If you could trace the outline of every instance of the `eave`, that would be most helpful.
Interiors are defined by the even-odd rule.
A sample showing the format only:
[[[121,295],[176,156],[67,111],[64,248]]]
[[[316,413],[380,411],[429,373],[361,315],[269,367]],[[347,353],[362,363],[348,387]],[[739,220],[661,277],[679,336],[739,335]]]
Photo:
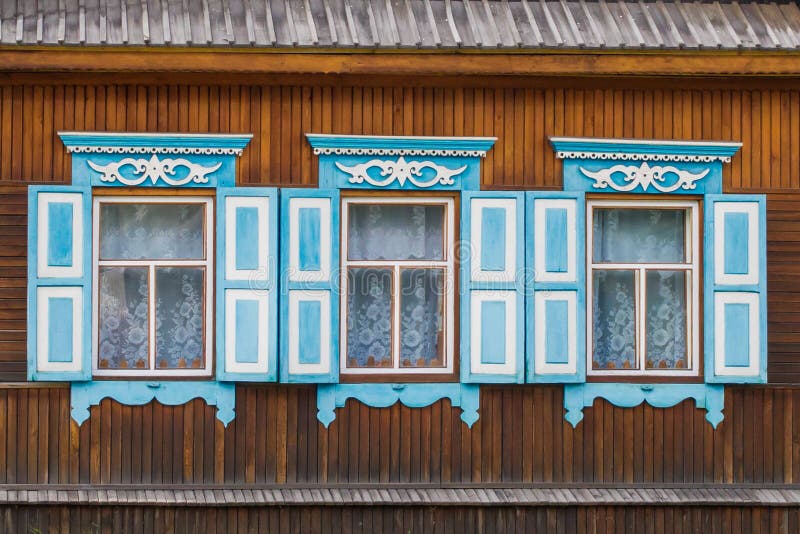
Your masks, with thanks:
[[[395,51],[295,49],[290,50],[224,49],[84,48],[9,47],[0,49],[0,72],[60,72],[115,73],[168,72],[192,73],[340,75],[485,76],[633,76],[800,77],[800,51],[769,52],[749,51],[604,51],[574,50],[520,51],[512,53],[505,51]]]

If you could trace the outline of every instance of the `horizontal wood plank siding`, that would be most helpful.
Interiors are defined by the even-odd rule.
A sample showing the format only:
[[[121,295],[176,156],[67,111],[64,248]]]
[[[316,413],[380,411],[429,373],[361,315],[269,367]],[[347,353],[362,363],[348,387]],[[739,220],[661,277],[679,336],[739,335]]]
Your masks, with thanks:
[[[77,534],[87,532],[124,532],[225,533],[236,532],[259,533],[297,532],[308,533],[415,533],[430,532],[453,533],[479,532],[490,533],[526,532],[543,533],[598,534],[623,532],[676,534],[681,533],[727,534],[743,532],[757,534],[796,532],[800,526],[800,513],[797,509],[777,508],[757,508],[645,507],[635,508],[613,507],[582,508],[568,507],[439,508],[422,506],[398,508],[381,507],[237,508],[167,507],[108,507],[86,506],[64,507],[24,506],[4,509],[0,518],[7,532],[56,532]]]
[[[800,287],[796,282],[800,270],[800,130],[800,90],[788,88],[781,82],[746,82],[743,89],[703,81],[656,82],[652,80],[582,80],[543,82],[519,77],[516,88],[507,80],[427,80],[422,87],[407,79],[374,78],[366,85],[345,84],[336,79],[320,78],[319,85],[280,85],[281,78],[267,78],[261,83],[210,85],[168,85],[161,83],[164,75],[154,75],[148,84],[108,84],[109,77],[87,76],[92,81],[78,84],[75,77],[40,78],[29,74],[24,84],[0,80],[0,381],[25,380],[25,284],[26,184],[69,181],[70,159],[55,132],[61,130],[225,132],[252,132],[255,136],[240,161],[238,183],[251,185],[310,186],[315,182],[316,162],[304,137],[305,132],[396,135],[495,135],[499,139],[483,163],[484,188],[560,188],[561,167],[546,139],[552,135],[654,138],[742,140],[744,147],[724,169],[725,191],[769,193],[769,378],[771,383],[800,383],[800,314],[795,309],[800,301]]]
[[[226,429],[215,417],[215,410],[199,399],[177,408],[153,403],[143,406],[124,406],[108,399],[91,409],[91,417],[80,427],[69,418],[69,393],[66,387],[0,388],[0,484],[263,484],[432,484],[437,485],[526,483],[581,484],[795,484],[800,483],[800,389],[735,387],[726,388],[725,419],[715,432],[704,419],[705,413],[688,401],[667,410],[644,405],[623,410],[598,399],[575,430],[563,418],[563,392],[560,386],[494,386],[481,389],[480,420],[470,429],[459,419],[460,411],[443,400],[427,408],[410,409],[400,405],[378,410],[350,400],[327,430],[316,420],[316,386],[239,385],[235,419]]]

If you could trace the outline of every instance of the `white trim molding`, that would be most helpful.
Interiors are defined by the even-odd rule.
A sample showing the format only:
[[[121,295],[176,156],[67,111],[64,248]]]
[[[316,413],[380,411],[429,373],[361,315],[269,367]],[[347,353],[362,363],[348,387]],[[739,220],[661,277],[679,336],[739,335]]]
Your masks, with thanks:
[[[472,248],[470,252],[474,253],[472,258],[470,278],[471,282],[514,282],[517,274],[517,198],[471,198],[470,203],[470,237]],[[483,270],[481,264],[481,257],[483,249],[482,235],[483,225],[482,210],[486,208],[499,208],[505,210],[505,217],[504,270],[500,271]]]
[[[331,262],[331,199],[326,197],[311,197],[305,198],[299,197],[289,199],[289,281],[296,282],[326,282],[330,280],[332,271]],[[305,208],[319,210],[319,260],[320,264],[318,270],[304,270],[300,268],[300,210]]]
[[[225,279],[230,280],[249,280],[263,284],[269,275],[267,262],[269,254],[269,234],[268,227],[270,203],[269,198],[264,197],[226,196],[225,201]],[[255,269],[237,269],[236,265],[237,247],[237,223],[236,212],[239,207],[257,208],[257,243],[248,243],[248,247],[257,247],[257,256],[259,263]]]
[[[535,359],[535,371],[537,375],[560,374],[575,374],[577,369],[577,291],[573,290],[563,291],[539,291],[535,293],[534,329],[535,335],[535,349],[534,353]],[[568,340],[567,353],[568,359],[566,363],[547,363],[546,344],[547,320],[545,309],[547,301],[566,302],[568,310],[567,332]]]
[[[328,374],[331,369],[331,323],[330,290],[289,290],[288,295],[289,320],[288,325],[288,370],[290,374],[305,375]],[[320,320],[319,339],[320,357],[318,363],[300,363],[300,336],[309,334],[300,332],[299,317],[299,303],[304,302],[320,302]]]
[[[197,155],[229,155],[242,156],[243,149],[208,147],[162,147],[154,146],[142,147],[120,146],[67,146],[67,153],[86,153],[109,154],[164,154]]]
[[[228,289],[224,290],[225,308],[225,371],[231,373],[265,373],[269,372],[268,349],[269,336],[276,336],[278,332],[269,332],[269,299],[267,294],[255,292],[248,289]],[[239,362],[236,358],[237,351],[236,324],[238,319],[236,313],[236,305],[238,301],[256,301],[258,306],[258,316],[256,321],[258,325],[257,337],[257,360],[253,362]]]
[[[83,361],[82,345],[83,331],[83,289],[78,287],[39,286],[36,291],[37,321],[37,339],[36,350],[37,372],[80,372]],[[55,362],[49,360],[49,348],[50,320],[59,321],[64,318],[58,317],[51,317],[49,306],[51,298],[69,298],[72,303],[72,357],[71,361]]]
[[[83,195],[79,193],[65,192],[66,193],[42,192],[37,195],[37,226],[38,230],[37,243],[37,278],[79,278],[83,276],[83,241],[84,237],[83,202]],[[50,235],[49,228],[49,211],[48,206],[52,203],[67,203],[72,205],[72,241],[71,245],[72,257],[72,264],[68,266],[53,266],[48,264],[48,255]]]
[[[714,284],[719,285],[754,285],[759,283],[759,206],[757,202],[731,202],[719,201],[714,203]],[[748,225],[748,234],[746,239],[747,247],[747,272],[743,274],[733,274],[725,272],[725,227],[724,216],[728,213],[739,213],[747,215]]]
[[[472,290],[470,296],[470,371],[474,374],[491,374],[512,375],[516,373],[517,365],[517,302],[519,296],[515,290]],[[483,363],[481,351],[482,339],[482,323],[481,304],[487,301],[504,302],[506,312],[504,333],[495,333],[498,337],[502,335],[505,339],[505,358],[503,363]]]
[[[577,199],[537,198],[534,202],[534,240],[536,244],[534,272],[537,282],[577,282],[577,231],[576,227],[577,215]],[[549,272],[546,267],[547,251],[544,245],[546,241],[546,213],[548,209],[565,210],[567,215],[567,226],[565,230],[567,243],[567,270],[563,272]]]
[[[760,350],[759,300],[760,296],[758,293],[740,292],[714,292],[714,373],[718,376],[759,376],[760,360],[759,356]],[[749,365],[740,367],[729,366],[725,365],[726,358],[725,343],[726,336],[725,309],[725,304],[744,304],[748,306],[748,343]]]

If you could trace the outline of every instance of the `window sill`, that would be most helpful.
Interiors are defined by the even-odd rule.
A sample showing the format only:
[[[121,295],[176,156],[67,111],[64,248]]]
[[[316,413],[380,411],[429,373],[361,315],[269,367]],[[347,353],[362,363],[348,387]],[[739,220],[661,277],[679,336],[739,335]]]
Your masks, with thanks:
[[[654,407],[663,408],[674,406],[687,399],[694,399],[696,408],[706,410],[706,420],[715,428],[723,420],[724,398],[724,386],[713,384],[643,384],[621,383],[586,383],[564,385],[564,406],[567,411],[565,418],[574,428],[583,418],[583,408],[593,406],[596,397],[602,398],[619,407],[633,407],[645,402]]]
[[[103,381],[75,382],[71,384],[71,416],[79,426],[90,417],[89,407],[99,405],[104,398],[110,398],[124,405],[143,405],[155,400],[165,405],[182,405],[196,398],[203,398],[208,405],[217,407],[217,418],[226,426],[235,416],[235,384],[212,381],[136,381],[105,380]]]

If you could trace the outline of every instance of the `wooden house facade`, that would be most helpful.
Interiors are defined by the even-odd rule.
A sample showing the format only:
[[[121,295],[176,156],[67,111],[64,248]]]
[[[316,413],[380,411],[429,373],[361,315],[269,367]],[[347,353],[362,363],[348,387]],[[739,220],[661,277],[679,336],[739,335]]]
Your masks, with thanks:
[[[23,532],[797,532],[800,528],[800,297],[800,7],[794,2],[371,0],[230,0],[41,2],[0,2],[0,531]]]

